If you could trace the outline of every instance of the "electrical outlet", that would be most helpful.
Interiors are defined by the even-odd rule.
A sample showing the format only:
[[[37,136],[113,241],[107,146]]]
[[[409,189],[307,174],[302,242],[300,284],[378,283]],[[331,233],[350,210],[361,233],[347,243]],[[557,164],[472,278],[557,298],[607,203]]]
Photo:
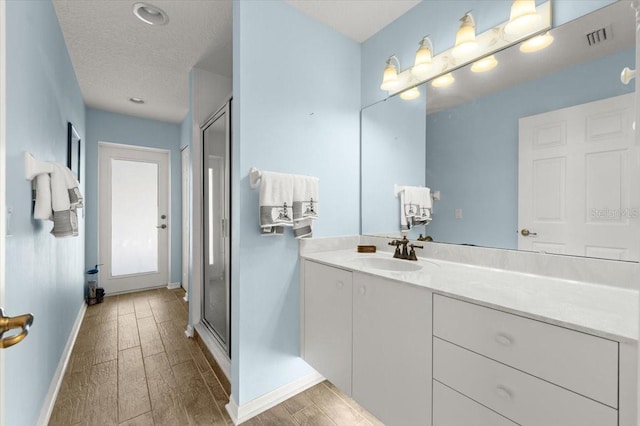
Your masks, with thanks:
[[[463,212],[461,208],[457,208],[456,210],[455,208],[455,218],[458,219],[462,219],[463,217]]]

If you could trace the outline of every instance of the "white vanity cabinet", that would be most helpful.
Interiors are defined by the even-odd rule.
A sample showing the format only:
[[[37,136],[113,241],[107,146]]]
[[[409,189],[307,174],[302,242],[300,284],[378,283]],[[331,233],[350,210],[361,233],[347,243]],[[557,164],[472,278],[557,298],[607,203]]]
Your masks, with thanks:
[[[352,397],[388,426],[429,425],[431,417],[431,355],[432,293],[426,289],[370,275],[354,272],[353,314],[353,376]]]
[[[434,402],[434,426],[453,426],[446,418],[445,408],[439,405],[441,400],[448,401],[454,397],[487,416],[497,413],[520,425],[611,426],[627,424],[624,419],[628,414],[619,413],[620,402],[625,399],[618,392],[634,393],[620,381],[620,368],[627,368],[618,362],[621,355],[619,342],[584,333],[447,297],[434,295],[433,354]],[[635,374],[634,369],[628,369],[625,374]],[[457,392],[452,396],[450,390]]]
[[[314,262],[304,261],[304,267],[303,306],[304,310],[303,319],[303,358],[321,374],[348,395],[351,395],[352,353],[352,272],[319,264]]]
[[[388,426],[429,426],[431,422],[431,355],[432,293],[427,289],[362,273],[351,272],[305,260],[303,264],[303,299],[302,356],[311,366]]]

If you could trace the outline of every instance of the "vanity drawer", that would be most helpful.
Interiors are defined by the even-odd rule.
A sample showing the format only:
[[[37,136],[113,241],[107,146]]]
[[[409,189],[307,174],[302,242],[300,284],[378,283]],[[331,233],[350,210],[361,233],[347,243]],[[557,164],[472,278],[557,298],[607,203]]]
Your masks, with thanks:
[[[533,320],[439,295],[434,295],[434,335],[445,340],[581,394],[615,408],[618,406],[618,343],[602,338]]]
[[[452,344],[438,338],[434,338],[433,378],[523,426],[616,426],[618,419],[617,410],[510,367]]]
[[[517,424],[489,409],[483,406],[439,382],[434,380],[433,383],[433,422],[432,426],[464,426],[468,425],[479,426],[518,426]]]

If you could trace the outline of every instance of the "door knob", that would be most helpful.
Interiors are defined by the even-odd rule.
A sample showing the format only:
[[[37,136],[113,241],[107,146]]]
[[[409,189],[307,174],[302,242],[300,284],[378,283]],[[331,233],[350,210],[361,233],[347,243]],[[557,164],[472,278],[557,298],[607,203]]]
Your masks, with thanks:
[[[14,317],[9,317],[5,315],[3,308],[0,308],[0,349],[7,348],[12,346],[22,341],[27,335],[30,327],[33,323],[33,314],[26,314]],[[16,329],[21,329],[21,332],[10,337],[5,338],[1,337],[7,332]]]
[[[524,228],[520,231],[521,235],[525,237],[530,236],[537,236],[537,233],[531,232],[528,229]]]
[[[163,225],[156,226],[156,228],[166,229],[167,227],[167,225],[165,224],[161,224]]]

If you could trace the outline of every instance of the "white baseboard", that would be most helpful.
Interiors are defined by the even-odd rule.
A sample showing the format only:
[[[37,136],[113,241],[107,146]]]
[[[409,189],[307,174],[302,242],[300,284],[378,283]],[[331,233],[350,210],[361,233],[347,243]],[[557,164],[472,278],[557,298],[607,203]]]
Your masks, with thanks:
[[[193,325],[195,329],[222,371],[225,375],[228,381],[231,382],[231,363],[225,350],[212,335],[210,331],[201,323]]]
[[[83,301],[62,354],[43,404],[37,424],[38,425],[46,426],[49,422],[60,388],[62,381],[68,365],[71,354],[81,326],[87,306],[85,302]]]
[[[226,406],[227,411],[232,420],[234,425],[238,425],[256,416],[261,413],[294,396],[325,380],[323,376],[316,372],[314,372],[297,380],[259,397],[240,406],[238,406],[233,395],[230,396],[229,402]]]
[[[171,290],[173,289],[177,289],[181,287],[181,283],[179,282],[175,283],[168,283],[167,288],[167,289]]]

